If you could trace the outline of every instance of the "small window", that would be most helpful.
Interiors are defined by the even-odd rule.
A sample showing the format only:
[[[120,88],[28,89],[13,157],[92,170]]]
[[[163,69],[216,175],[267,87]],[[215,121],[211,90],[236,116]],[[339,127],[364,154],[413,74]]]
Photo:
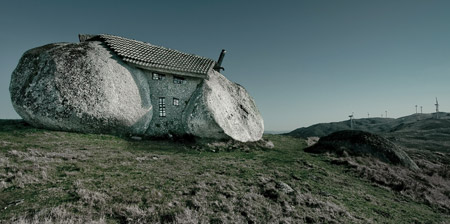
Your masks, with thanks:
[[[179,106],[179,99],[177,98],[173,98],[173,105],[178,106]]]
[[[165,79],[165,75],[156,73],[153,73],[152,78],[154,80],[164,80]]]
[[[186,82],[187,81],[183,78],[174,76],[173,81],[174,84],[185,84]]]
[[[159,116],[162,117],[166,117],[166,112],[165,97],[160,97],[159,100]]]

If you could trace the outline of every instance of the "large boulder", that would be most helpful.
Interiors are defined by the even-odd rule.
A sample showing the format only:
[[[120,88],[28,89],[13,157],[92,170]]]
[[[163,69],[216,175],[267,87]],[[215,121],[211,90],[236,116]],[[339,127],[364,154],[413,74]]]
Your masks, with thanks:
[[[143,134],[148,127],[153,114],[148,83],[143,72],[122,62],[116,55],[112,53],[101,42],[94,41],[74,44],[70,43],[51,44],[30,50],[24,53],[17,67],[13,73],[10,88],[12,103],[18,114],[26,121],[34,126],[58,130],[85,132],[122,134]]]
[[[378,135],[363,131],[349,130],[335,132],[327,136],[320,138],[317,144],[315,144],[305,149],[306,152],[315,153],[323,153],[328,152],[340,155],[363,156],[376,158],[384,162],[396,165],[401,165],[409,168],[415,170],[419,169],[415,162],[399,147],[387,139]]]
[[[264,129],[263,119],[258,110],[253,99],[241,85],[232,82],[227,79],[220,73],[213,71],[208,76],[208,77],[194,93],[183,115],[184,126],[187,133],[195,136],[207,138],[220,138],[224,139],[231,138],[243,142],[251,142],[260,140],[262,136]]]

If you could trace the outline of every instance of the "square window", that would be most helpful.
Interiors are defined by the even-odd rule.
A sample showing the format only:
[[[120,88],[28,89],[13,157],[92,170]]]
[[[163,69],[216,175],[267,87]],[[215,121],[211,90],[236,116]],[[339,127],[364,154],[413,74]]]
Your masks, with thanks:
[[[183,78],[174,76],[173,79],[173,83],[176,84],[185,84],[186,82],[187,81]]]
[[[165,79],[165,75],[156,73],[152,73],[152,79],[155,80],[164,80]]]
[[[179,99],[177,98],[173,98],[173,105],[178,106],[179,106]]]

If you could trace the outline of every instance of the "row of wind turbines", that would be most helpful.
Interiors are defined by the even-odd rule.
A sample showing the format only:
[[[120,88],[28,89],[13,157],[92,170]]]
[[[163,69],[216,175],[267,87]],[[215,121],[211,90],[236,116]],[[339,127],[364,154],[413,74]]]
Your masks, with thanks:
[[[434,105],[435,105],[436,109],[436,113],[435,115],[436,119],[439,119],[439,105],[437,97],[436,96],[436,101]],[[353,128],[353,122],[354,114],[353,111],[351,115],[349,115],[350,126],[352,130]],[[415,105],[416,113],[417,115],[418,113],[418,105]],[[421,105],[420,108],[420,114],[424,113],[422,111],[423,107]],[[386,109],[385,114],[385,118],[387,118],[388,112]],[[370,113],[367,114],[368,118],[370,118]],[[383,114],[381,114],[381,117],[383,117]]]
[[[439,119],[439,103],[437,98],[436,96],[436,101],[434,105],[435,105],[436,109],[435,118],[438,119]],[[422,114],[422,106],[420,106],[420,114]],[[419,106],[415,105],[416,109],[416,114],[418,114],[417,107]]]

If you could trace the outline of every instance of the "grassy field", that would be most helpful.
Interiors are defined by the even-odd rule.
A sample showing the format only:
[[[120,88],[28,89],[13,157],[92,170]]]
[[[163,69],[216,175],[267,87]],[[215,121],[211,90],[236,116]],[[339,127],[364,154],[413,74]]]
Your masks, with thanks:
[[[89,223],[312,223],[316,222],[345,223],[444,223],[450,220],[449,214],[433,206],[376,184],[354,172],[349,167],[332,164],[333,159],[326,155],[313,155],[304,152],[305,142],[300,139],[278,135],[264,135],[276,146],[272,149],[214,151],[197,147],[191,143],[146,140],[136,141],[107,135],[85,134],[51,131],[33,128],[20,121],[4,121],[0,122],[0,222],[35,223],[52,222]]]

